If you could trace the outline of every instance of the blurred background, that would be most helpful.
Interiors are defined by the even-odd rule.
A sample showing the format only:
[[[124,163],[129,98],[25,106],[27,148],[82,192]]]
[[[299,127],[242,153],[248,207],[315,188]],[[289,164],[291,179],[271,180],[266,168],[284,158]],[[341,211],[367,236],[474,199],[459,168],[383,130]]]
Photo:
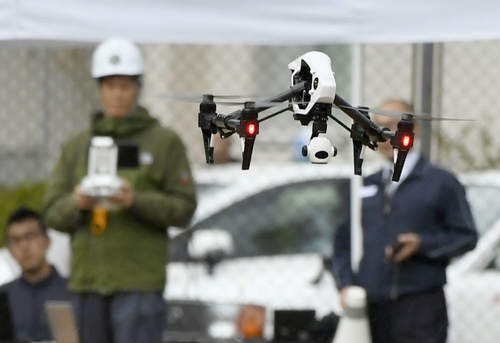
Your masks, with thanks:
[[[147,67],[140,101],[164,124],[177,130],[186,145],[194,169],[211,168],[205,162],[202,139],[197,124],[198,104],[171,99],[177,96],[199,96],[205,93],[254,96],[266,98],[285,91],[290,85],[289,63],[308,51],[321,51],[330,56],[337,83],[337,93],[352,104],[375,107],[389,97],[414,102],[416,112],[430,113],[435,117],[475,119],[471,121],[433,121],[424,123],[425,151],[433,161],[457,173],[494,169],[500,165],[498,146],[500,123],[495,120],[500,105],[497,82],[500,72],[500,40],[482,41],[415,44],[342,44],[320,45],[222,45],[140,44]],[[8,213],[21,203],[39,208],[45,182],[59,155],[61,144],[76,132],[88,127],[91,112],[99,108],[96,83],[90,76],[90,61],[95,44],[73,42],[70,46],[55,46],[51,44],[13,44],[0,42],[0,104],[0,196],[1,212]],[[286,112],[263,123],[254,148],[252,164],[280,163],[302,161],[301,146],[309,139],[311,130],[292,119],[292,112]],[[330,120],[327,135],[338,150],[338,155],[330,161],[329,168],[352,163],[352,146],[348,132]],[[229,153],[233,160],[242,159],[238,138],[233,135]],[[218,112],[226,114],[242,107],[218,105]],[[333,114],[350,126],[352,121],[337,108]],[[368,151],[365,164],[378,161],[376,152]],[[6,216],[0,213],[0,220]]]
[[[499,88],[500,66],[500,34],[491,38],[466,36],[430,43],[416,42],[414,37],[394,39],[395,44],[375,39],[376,43],[366,43],[363,36],[346,43],[347,39],[331,39],[332,43],[304,43],[303,34],[296,44],[291,33],[286,40],[271,43],[227,43],[224,37],[213,37],[214,43],[208,43],[200,29],[200,43],[182,43],[167,35],[169,42],[151,43],[152,40],[139,42],[145,58],[146,71],[140,100],[164,125],[172,127],[179,133],[187,148],[204,203],[214,202],[221,210],[234,204],[240,206],[241,221],[236,217],[222,218],[225,226],[248,228],[248,222],[261,222],[262,231],[301,227],[305,233],[313,221],[333,208],[337,211],[346,193],[344,182],[352,169],[352,145],[348,132],[329,120],[328,136],[339,152],[325,168],[342,171],[339,175],[308,170],[302,181],[297,179],[297,168],[287,172],[280,165],[308,163],[301,156],[301,146],[309,140],[311,129],[293,120],[291,112],[286,112],[261,124],[254,148],[251,169],[256,168],[255,180],[263,184],[258,188],[251,182],[238,184],[235,191],[212,196],[215,192],[240,178],[246,172],[235,168],[229,171],[205,164],[202,137],[197,125],[199,104],[171,99],[176,96],[199,96],[205,93],[268,98],[290,88],[289,63],[310,50],[324,52],[330,57],[337,84],[337,93],[353,105],[376,107],[386,99],[395,98],[414,103],[416,113],[430,113],[433,117],[474,119],[474,121],[433,121],[424,123],[423,149],[432,161],[458,174],[497,170],[500,165],[500,123],[496,118],[500,104]],[[3,230],[7,214],[21,204],[40,209],[46,179],[59,156],[61,145],[74,134],[88,127],[91,113],[99,108],[97,84],[90,76],[91,55],[98,40],[78,40],[65,44],[54,44],[49,40],[31,41],[3,39],[0,34],[0,222]],[[500,232],[497,222],[500,216],[500,183],[496,173],[490,173],[487,178],[469,179],[468,194],[482,234],[494,227]],[[472,293],[469,283],[464,283],[455,297],[461,305],[452,317],[457,323],[462,313],[472,313],[472,320],[481,323],[475,332],[486,332],[494,326],[499,314],[500,289],[485,303],[479,302],[480,296],[490,289],[491,283],[481,280]],[[328,256],[334,219],[328,217],[318,224],[318,234],[314,241],[322,242],[322,249],[306,247],[301,251],[286,249],[271,253],[269,247],[254,255],[309,253]],[[497,243],[489,248],[482,269],[500,270],[499,248]],[[311,264],[293,264],[288,260],[268,274],[287,273],[288,266],[292,280]],[[230,156],[235,161],[241,160],[241,149],[237,137],[231,137]],[[450,0],[448,6],[428,19],[435,23],[451,13]],[[369,150],[366,163],[368,170],[378,162],[376,153]],[[325,301],[312,292],[299,305]],[[218,113],[227,114],[242,107],[218,105]],[[285,308],[299,297],[293,292],[279,305]],[[332,113],[349,126],[352,121],[335,108]],[[280,291],[276,283],[266,283],[263,288]],[[314,267],[323,272],[322,260],[317,258]],[[297,31],[306,32],[306,22],[297,24]],[[260,168],[267,165],[279,167],[260,173]],[[95,33],[104,26],[90,26],[88,32]],[[312,212],[307,218],[301,214],[309,206]],[[217,219],[218,209],[205,212]],[[304,16],[291,10],[287,13],[300,19]],[[258,238],[269,245],[270,235]],[[339,186],[330,192],[328,186],[337,182]],[[500,243],[500,233],[489,240]],[[333,281],[324,288],[333,293]],[[385,6],[396,6],[395,1],[386,1]],[[186,278],[186,285],[194,284],[193,278]],[[473,293],[466,302],[461,295]],[[455,342],[459,342],[460,333],[454,333]],[[279,188],[289,182],[291,189]],[[211,225],[217,220],[203,219]],[[90,1],[93,6],[99,6],[99,1]],[[40,21],[49,23],[53,16]],[[236,272],[243,275],[244,270],[240,267]],[[470,311],[475,302],[477,311]],[[322,1],[310,1],[311,6]],[[199,295],[187,298],[202,299]],[[397,25],[406,25],[402,19]],[[306,242],[302,236],[297,241]],[[317,41],[329,41],[323,37]],[[318,270],[312,270],[313,278]],[[235,293],[242,300],[241,293]]]
[[[142,101],[163,123],[178,130],[189,150],[191,161],[195,167],[204,167],[203,145],[197,123],[198,104],[172,100],[167,97],[176,95],[229,94],[268,97],[286,90],[290,85],[288,63],[310,50],[322,51],[330,56],[338,87],[338,94],[354,104],[375,107],[386,98],[396,98],[414,102],[423,92],[418,80],[431,74],[433,87],[430,108],[426,110],[436,117],[473,118],[475,122],[432,122],[432,160],[456,171],[484,170],[499,167],[497,125],[496,117],[500,103],[496,86],[500,71],[500,41],[432,44],[434,51],[434,72],[424,71],[418,65],[421,60],[418,50],[423,48],[420,44],[386,44],[294,46],[207,46],[150,44],[141,46],[147,62]],[[90,62],[93,46],[86,46],[69,48],[8,46],[0,49],[0,81],[2,85],[0,115],[1,126],[0,143],[0,184],[6,186],[42,180],[47,176],[58,156],[61,144],[73,134],[89,126],[89,113],[98,108],[96,84],[89,74]],[[263,123],[255,148],[252,161],[291,161],[301,152],[293,142],[311,132],[292,119],[290,111]],[[331,121],[327,132],[340,152],[332,164],[349,161],[351,157],[351,145],[348,133]],[[218,106],[219,113],[229,113],[240,107]],[[236,157],[240,153],[238,143],[230,150]],[[345,117],[338,109],[335,114],[344,121]],[[353,94],[359,99],[359,103],[353,102]]]

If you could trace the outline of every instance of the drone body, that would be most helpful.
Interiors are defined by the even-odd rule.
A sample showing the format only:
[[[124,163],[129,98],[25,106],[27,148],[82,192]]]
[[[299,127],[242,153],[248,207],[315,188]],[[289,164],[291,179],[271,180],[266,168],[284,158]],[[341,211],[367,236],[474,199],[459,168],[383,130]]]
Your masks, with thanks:
[[[353,143],[354,163],[354,173],[361,176],[363,157],[366,146],[375,151],[378,147],[378,142],[390,141],[394,149],[395,156],[393,180],[398,182],[407,154],[413,145],[413,114],[398,114],[402,116],[396,132],[391,132],[388,128],[380,127],[370,119],[368,112],[374,111],[361,107],[353,107],[336,93],[336,85],[335,76],[331,66],[331,60],[326,54],[312,50],[291,62],[288,66],[291,71],[290,89],[261,102],[244,102],[244,108],[226,115],[217,113],[213,95],[208,94],[204,95],[200,105],[198,124],[202,132],[205,150],[206,162],[210,164],[214,162],[213,157],[213,144],[212,135],[219,134],[223,139],[235,133],[241,137],[242,143],[242,169],[249,169],[254,143],[259,131],[260,123],[286,111],[293,111],[293,118],[303,125],[309,125],[312,121],[312,129],[310,141],[302,150],[302,154],[308,157],[311,163],[320,164],[325,164],[329,162],[330,158],[336,155],[337,150],[324,135],[327,131],[327,125],[328,119],[332,119],[344,128],[350,132]],[[351,129],[332,115],[332,109],[334,105],[354,120]],[[288,101],[288,107],[263,118],[259,118],[259,113]]]
[[[315,51],[306,53],[290,63],[288,67],[292,71],[291,78],[291,87],[303,81],[309,82],[311,89],[302,93],[292,99],[292,107],[295,114],[302,115],[308,115],[314,106],[318,103],[328,104],[332,105],[336,94],[336,83],[334,73],[331,68],[331,59],[326,54]]]

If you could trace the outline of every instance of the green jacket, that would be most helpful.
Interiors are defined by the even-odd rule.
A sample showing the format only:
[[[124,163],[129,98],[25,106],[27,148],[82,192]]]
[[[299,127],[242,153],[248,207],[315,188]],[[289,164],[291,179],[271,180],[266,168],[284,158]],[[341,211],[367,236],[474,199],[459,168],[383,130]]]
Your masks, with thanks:
[[[102,114],[95,116],[90,129],[75,136],[64,145],[61,156],[49,181],[44,201],[44,218],[48,227],[72,234],[72,256],[69,286],[73,292],[97,292],[104,294],[132,291],[163,291],[165,286],[168,249],[167,226],[184,226],[188,224],[196,208],[195,190],[191,176],[191,172],[183,143],[175,132],[160,125],[157,120],[151,117],[146,109],[139,107],[135,114],[119,119],[103,119]],[[139,168],[118,168],[118,175],[132,184],[136,191],[136,199],[129,210],[110,211],[106,231],[102,236],[91,234],[90,229],[91,213],[83,213],[78,210],[72,198],[73,189],[87,174],[88,147],[92,136],[110,136],[116,139],[134,140],[139,145],[141,164]]]

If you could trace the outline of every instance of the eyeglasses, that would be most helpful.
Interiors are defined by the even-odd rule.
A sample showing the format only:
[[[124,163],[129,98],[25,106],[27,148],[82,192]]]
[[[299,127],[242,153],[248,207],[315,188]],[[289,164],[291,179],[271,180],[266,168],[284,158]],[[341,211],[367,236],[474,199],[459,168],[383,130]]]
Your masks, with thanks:
[[[40,237],[44,235],[44,233],[40,231],[31,231],[21,236],[13,237],[8,237],[7,242],[9,246],[15,246],[20,245],[23,240],[26,240],[27,242],[31,242],[35,241],[38,237]]]

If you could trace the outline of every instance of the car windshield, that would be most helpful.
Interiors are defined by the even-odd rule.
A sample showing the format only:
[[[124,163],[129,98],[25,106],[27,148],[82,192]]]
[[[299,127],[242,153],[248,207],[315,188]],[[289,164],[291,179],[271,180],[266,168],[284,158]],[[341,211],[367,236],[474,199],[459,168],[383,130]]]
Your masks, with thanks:
[[[349,196],[349,179],[339,178],[307,181],[294,183],[268,189],[239,201],[196,224],[192,229],[197,230],[223,229],[230,234],[234,247],[232,257],[244,257],[307,253],[319,253],[327,255],[331,253],[334,232],[341,210]],[[500,218],[500,186],[487,186],[470,183],[466,185],[467,196],[480,237]],[[188,260],[187,248],[189,235],[182,235],[171,243],[171,262]],[[222,197],[224,190],[209,184],[200,186],[198,190],[200,201],[206,201],[207,195],[216,192]]]
[[[345,179],[325,179],[294,183],[270,189],[246,198],[220,211],[195,225],[193,230],[221,229],[225,230],[231,235],[234,247],[232,257],[246,257],[266,255],[277,255],[301,253],[320,253],[327,254],[331,253],[333,238],[333,232],[343,206],[343,200],[348,198],[349,180]],[[178,255],[172,258],[178,261],[183,259],[179,245],[185,244],[181,238],[174,248]]]

